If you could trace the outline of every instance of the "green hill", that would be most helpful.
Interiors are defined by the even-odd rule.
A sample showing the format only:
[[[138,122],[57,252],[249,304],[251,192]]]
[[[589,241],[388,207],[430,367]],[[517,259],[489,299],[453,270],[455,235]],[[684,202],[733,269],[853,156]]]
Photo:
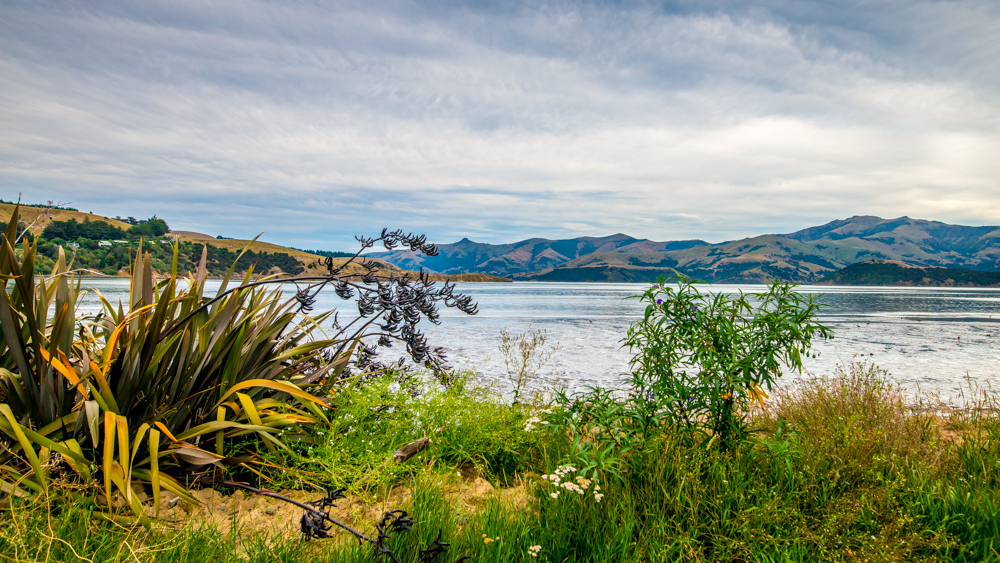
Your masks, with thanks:
[[[166,222],[155,217],[144,220],[129,219],[121,220],[76,210],[46,205],[22,205],[19,212],[19,230],[38,240],[37,271],[46,272],[53,266],[60,245],[73,262],[73,267],[105,275],[124,275],[135,258],[140,242],[145,253],[149,251],[154,269],[159,272],[169,272],[173,258],[173,241],[178,242],[178,269],[182,272],[195,271],[203,250],[207,247],[206,266],[210,276],[220,276],[230,267],[243,249],[250,247],[237,263],[237,272],[244,273],[252,264],[256,273],[281,273],[297,275],[323,275],[327,270],[322,264],[325,256],[266,242],[217,237],[190,231],[170,231]],[[504,278],[478,273],[433,275],[431,279],[454,281],[510,281]],[[12,215],[15,204],[0,202],[0,221],[6,226]],[[403,273],[399,267],[377,259],[380,270]],[[346,261],[345,253],[328,253],[336,265]],[[353,263],[344,272],[350,274],[361,273],[364,269]]]
[[[870,261],[852,265],[826,276],[816,283],[826,285],[921,286],[956,287],[1000,287],[1000,272],[986,272],[973,270],[935,267],[917,267],[890,261]]]
[[[870,216],[858,216],[787,234],[771,234],[714,244],[698,240],[658,242],[620,234],[599,238],[591,237],[563,240],[530,239],[516,243],[497,245],[478,243],[465,239],[457,243],[439,245],[441,255],[430,259],[416,257],[406,251],[372,254],[401,267],[421,266],[435,272],[475,272],[509,276],[515,279],[543,281],[649,281],[662,273],[675,271],[710,282],[761,283],[777,278],[785,281],[811,283],[851,264],[874,260],[893,260],[914,266],[957,268],[984,271],[1000,271],[1000,230],[996,227],[970,227],[902,217],[888,220]]]

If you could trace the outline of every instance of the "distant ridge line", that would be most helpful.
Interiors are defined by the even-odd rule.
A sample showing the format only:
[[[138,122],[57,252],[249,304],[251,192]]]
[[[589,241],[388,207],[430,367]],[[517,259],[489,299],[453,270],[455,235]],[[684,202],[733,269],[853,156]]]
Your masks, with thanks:
[[[481,273],[524,280],[553,281],[652,281],[660,276],[681,274],[711,282],[756,283],[777,280],[809,284],[851,264],[874,260],[892,260],[912,266],[955,268],[987,272],[1000,271],[1000,227],[951,225],[938,221],[915,219],[905,216],[889,219],[868,215],[859,215],[784,234],[769,234],[712,244],[699,239],[659,242],[619,233],[602,237],[589,236],[557,240],[534,238],[503,244],[476,243],[465,237],[456,243],[439,244],[439,257],[421,256],[404,249],[370,254],[402,268],[426,270],[442,274]]]

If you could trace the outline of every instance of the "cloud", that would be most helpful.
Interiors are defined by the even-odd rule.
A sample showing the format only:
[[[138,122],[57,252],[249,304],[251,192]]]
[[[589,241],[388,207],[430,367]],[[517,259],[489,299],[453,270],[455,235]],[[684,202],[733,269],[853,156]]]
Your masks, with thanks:
[[[29,200],[62,199],[110,215],[160,215],[175,227],[240,237],[267,231],[266,239],[301,246],[350,249],[354,234],[371,234],[387,226],[427,232],[432,240],[511,241],[531,236],[563,237],[621,232],[661,240],[686,238],[727,239],[767,232],[783,232],[855,214],[907,215],[971,224],[1000,223],[1000,86],[995,68],[1000,11],[993,2],[778,2],[746,9],[740,2],[611,5],[604,3],[495,4],[380,2],[338,3],[335,8],[292,2],[197,2],[5,4],[0,26],[0,190],[6,200],[22,191]]]

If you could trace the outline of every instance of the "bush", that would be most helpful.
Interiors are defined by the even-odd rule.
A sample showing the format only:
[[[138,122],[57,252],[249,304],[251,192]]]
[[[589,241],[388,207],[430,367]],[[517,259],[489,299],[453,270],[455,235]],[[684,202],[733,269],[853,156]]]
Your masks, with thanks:
[[[701,434],[727,450],[748,435],[747,414],[754,403],[761,405],[776,378],[780,377],[782,364],[801,371],[802,359],[814,337],[830,337],[830,331],[814,320],[820,306],[811,299],[795,292],[792,285],[774,282],[766,292],[732,297],[724,293],[702,294],[691,280],[681,278],[676,289],[660,280],[638,298],[647,305],[643,319],[630,327],[623,344],[637,353],[632,359],[631,391],[637,398],[639,409],[652,422],[662,411],[671,423]]]
[[[42,232],[41,237],[46,240],[51,240],[59,239],[72,241],[81,238],[92,240],[102,240],[121,239],[126,237],[126,231],[103,221],[92,221],[86,220],[81,223],[72,218],[66,221],[54,221],[48,224]]]

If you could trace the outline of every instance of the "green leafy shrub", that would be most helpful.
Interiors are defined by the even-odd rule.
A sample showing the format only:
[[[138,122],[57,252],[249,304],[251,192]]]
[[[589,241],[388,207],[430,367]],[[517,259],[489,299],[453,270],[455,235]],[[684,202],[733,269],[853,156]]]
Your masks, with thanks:
[[[52,240],[59,239],[67,241],[74,241],[80,238],[92,240],[108,240],[125,238],[126,230],[103,221],[91,221],[77,222],[74,218],[66,221],[53,221],[47,225],[40,236],[46,240]]]
[[[664,410],[671,422],[716,441],[725,449],[744,439],[749,432],[747,414],[755,401],[760,404],[784,365],[800,371],[803,357],[814,337],[830,337],[831,331],[814,320],[820,307],[813,300],[794,291],[793,285],[774,282],[766,292],[733,296],[723,293],[701,293],[694,282],[681,277],[676,288],[661,281],[653,285],[638,298],[647,305],[642,319],[630,327],[623,344],[636,353],[632,359],[631,392],[638,397],[638,402],[648,401],[651,406],[640,409],[649,417]]]
[[[661,280],[637,297],[647,304],[643,318],[631,326],[623,344],[636,352],[631,362],[632,372],[623,391],[594,388],[578,395],[557,394],[557,409],[546,417],[552,438],[565,452],[564,460],[578,467],[583,475],[606,474],[622,482],[624,462],[631,453],[655,447],[665,431],[679,431],[690,443],[717,444],[725,451],[744,443],[750,433],[750,414],[754,401],[761,405],[784,364],[800,370],[803,356],[815,336],[829,337],[831,331],[814,320],[819,306],[810,299],[793,292],[793,285],[773,283],[766,292],[735,297],[720,293],[703,295],[694,283],[682,278],[676,288]]]

